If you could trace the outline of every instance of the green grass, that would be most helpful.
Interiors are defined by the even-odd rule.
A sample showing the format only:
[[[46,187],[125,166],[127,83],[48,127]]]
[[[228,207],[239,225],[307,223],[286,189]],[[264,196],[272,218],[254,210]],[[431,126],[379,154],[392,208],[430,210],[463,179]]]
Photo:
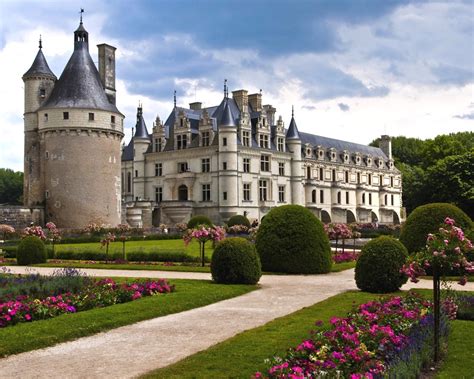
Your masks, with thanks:
[[[338,272],[354,268],[356,264],[355,260],[354,262],[344,262],[336,264],[333,264],[332,267],[331,272]]]
[[[344,316],[356,305],[378,298],[378,295],[354,291],[351,291],[338,295],[287,316],[272,321],[263,326],[239,334],[234,337],[164,368],[147,373],[143,378],[207,378],[211,377],[226,378],[249,378],[257,371],[265,372],[266,366],[263,361],[275,355],[283,355],[289,347],[297,346],[302,340],[308,338],[309,332],[313,327],[315,321],[321,320],[327,323],[332,316]],[[455,321],[452,325],[452,333],[449,338],[449,351],[444,364],[438,374],[438,378],[473,378],[474,366],[474,341],[473,334],[474,322],[468,321]],[[430,290],[416,290],[430,299],[432,294]]]
[[[168,282],[176,285],[176,291],[169,294],[147,297],[134,301],[72,314],[68,314],[45,320],[41,320],[30,323],[21,323],[13,326],[0,329],[0,357],[33,350],[50,346],[63,342],[94,334],[140,321],[175,313],[207,305],[219,301],[244,294],[258,288],[257,286],[243,285],[219,285],[210,281],[182,280],[175,279]]]
[[[249,378],[257,371],[265,371],[264,359],[271,358],[274,354],[283,355],[289,347],[295,346],[308,336],[316,320],[327,322],[334,316],[344,316],[351,308],[354,303],[359,304],[373,299],[376,295],[361,292],[351,291],[333,297],[287,316],[274,320],[260,327],[239,334],[202,352],[193,355],[172,365],[149,373],[143,377],[146,378]]]

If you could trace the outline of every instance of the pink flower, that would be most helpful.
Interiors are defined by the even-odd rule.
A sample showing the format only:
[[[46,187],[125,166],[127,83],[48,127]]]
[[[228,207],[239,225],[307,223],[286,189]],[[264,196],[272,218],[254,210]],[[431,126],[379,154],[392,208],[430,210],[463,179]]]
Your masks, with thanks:
[[[447,225],[451,225],[452,227],[455,223],[455,220],[448,217],[446,217],[444,221],[444,223]]]
[[[458,284],[462,285],[463,286],[467,283],[467,279],[466,276],[464,276],[460,278]]]

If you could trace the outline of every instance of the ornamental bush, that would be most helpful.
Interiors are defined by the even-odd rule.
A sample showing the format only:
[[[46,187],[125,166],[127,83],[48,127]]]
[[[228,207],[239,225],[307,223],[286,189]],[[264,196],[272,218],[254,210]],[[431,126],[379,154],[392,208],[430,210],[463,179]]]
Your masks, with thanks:
[[[445,203],[433,203],[417,207],[408,217],[401,231],[400,240],[411,254],[418,252],[424,248],[426,244],[426,238],[429,233],[436,233],[447,217],[456,220],[456,224],[464,230],[468,236],[472,231],[472,221],[467,214],[457,207],[451,204]]]
[[[246,217],[242,215],[234,215],[228,220],[227,225],[229,227],[231,227],[237,225],[242,225],[247,227],[248,228],[252,227],[251,226],[250,222],[247,217]]]
[[[397,240],[391,237],[385,236],[381,236],[368,242],[362,249],[361,254],[357,261],[355,269],[355,279],[358,288],[365,292],[378,293],[386,293],[398,290],[407,281],[407,277],[401,270],[406,261],[408,254],[406,248]]]
[[[262,274],[260,260],[256,251],[254,244],[243,238],[237,237],[231,237],[219,242],[216,247],[212,256],[211,265],[211,271],[213,280],[218,283],[225,284],[257,284]]]
[[[213,226],[213,224],[211,220],[206,216],[202,215],[196,215],[190,219],[187,225],[188,229],[192,229],[197,227],[199,225],[205,225],[211,227]]]
[[[28,236],[23,239],[18,246],[16,254],[17,264],[20,265],[27,265],[39,263],[45,263],[47,258],[45,246],[43,242],[39,237],[33,236]]]
[[[284,205],[271,210],[262,220],[256,236],[256,246],[264,271],[280,272],[296,274],[313,274],[326,273],[331,270],[332,261],[329,240],[324,230],[323,225],[308,209],[298,205]]]

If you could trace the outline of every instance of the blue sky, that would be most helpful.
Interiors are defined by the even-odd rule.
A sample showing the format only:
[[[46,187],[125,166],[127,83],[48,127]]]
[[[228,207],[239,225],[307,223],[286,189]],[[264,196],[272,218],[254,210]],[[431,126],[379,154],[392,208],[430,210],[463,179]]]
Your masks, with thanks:
[[[262,89],[265,103],[272,103],[288,124],[292,104],[295,108],[298,126],[303,131],[365,144],[382,134],[429,138],[438,134],[474,129],[474,6],[472,1],[451,1],[447,2],[343,0],[323,1],[229,1],[83,1],[79,4],[54,1],[4,1],[0,1],[0,70],[7,77],[0,91],[0,100],[4,105],[0,114],[0,166],[21,170],[23,153],[23,93],[21,77],[31,64],[37,51],[38,35],[42,34],[45,57],[58,78],[72,52],[72,34],[78,24],[80,6],[85,9],[84,24],[90,35],[90,53],[96,61],[96,44],[105,42],[117,46],[117,85],[118,108],[126,115],[127,141],[134,123],[137,101],[143,102],[146,119],[149,129],[157,115],[165,119],[171,110],[173,91],[177,89],[179,106],[198,100],[209,106],[221,101],[223,80],[227,77],[231,91],[244,88],[253,93]]]

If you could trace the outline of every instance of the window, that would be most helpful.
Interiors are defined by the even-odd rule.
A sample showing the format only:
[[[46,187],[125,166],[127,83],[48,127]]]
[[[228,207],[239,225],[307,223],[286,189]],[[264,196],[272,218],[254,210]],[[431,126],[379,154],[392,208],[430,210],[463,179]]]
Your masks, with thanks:
[[[45,198],[48,199],[49,197],[49,192],[47,189],[45,192]]]
[[[316,203],[316,190],[312,190],[312,203]]]
[[[345,171],[345,182],[348,183],[349,183],[349,172],[347,171]]]
[[[324,203],[324,190],[320,190],[320,203]]]
[[[267,155],[262,155],[261,158],[261,171],[270,171],[270,157]]]
[[[47,150],[45,153],[45,159],[49,159],[49,153]]]
[[[89,113],[89,121],[94,121],[95,118],[95,114],[93,113]]]
[[[180,173],[187,172],[188,170],[188,166],[187,162],[182,162],[178,163],[178,172]]]
[[[388,205],[388,196],[386,193],[384,196],[384,205]]]
[[[162,138],[156,138],[154,141],[154,151],[156,152],[160,152],[162,148],[161,139]]]
[[[209,146],[210,142],[210,136],[209,132],[202,132],[202,146]]]
[[[360,184],[361,177],[360,173],[357,173],[357,183]]]
[[[178,200],[181,201],[187,201],[188,199],[188,189],[186,185],[180,185],[178,188]]]
[[[336,181],[336,171],[334,168],[332,171],[332,181]]]
[[[48,113],[45,113],[44,116],[44,121],[47,122],[48,120]]]
[[[158,203],[163,201],[163,188],[161,187],[156,187],[155,190],[155,202]]]
[[[372,203],[372,195],[373,194],[369,193],[369,205],[373,204]]]
[[[227,146],[227,138],[224,137],[222,140],[222,144],[223,146]]]
[[[323,168],[319,168],[319,180],[324,180],[324,172]]]
[[[284,139],[282,137],[278,137],[277,140],[277,150],[280,151],[284,151]]]
[[[63,112],[63,118],[64,120],[68,120],[69,118],[69,112]]]
[[[138,170],[135,170],[135,177],[138,177]]]
[[[227,170],[227,162],[223,162],[223,169],[224,171]]]
[[[243,146],[250,146],[250,135],[249,131],[243,131],[242,134],[242,140]]]
[[[268,199],[268,182],[265,180],[259,180],[259,200],[262,201],[267,201]]]
[[[155,176],[162,176],[162,163],[156,163],[155,166]]]
[[[380,175],[379,180],[379,185],[382,186],[384,185],[383,176],[384,175]]]
[[[114,124],[115,124],[115,116],[113,115],[111,115],[111,123]]]
[[[285,174],[285,164],[283,162],[279,162],[279,174],[280,176],[284,176]]]
[[[368,174],[368,184],[371,185],[372,183],[372,175],[370,174]]]
[[[259,137],[259,146],[262,148],[269,148],[269,136],[265,134],[260,134]]]
[[[349,204],[349,192],[346,191],[346,195],[345,193],[346,197],[346,204]]]
[[[131,174],[132,173],[128,172],[127,177],[127,192],[130,193],[131,193]]]
[[[243,158],[243,170],[245,173],[249,173],[250,171],[250,158]]]
[[[390,187],[393,187],[394,185],[394,178],[392,177],[390,177]]]
[[[185,135],[177,135],[177,150],[185,149],[187,145],[187,135],[183,134]]]
[[[203,184],[202,187],[202,201],[210,201],[211,197],[211,184]]]
[[[40,97],[43,98],[45,97],[46,92],[44,88],[42,88],[38,91],[40,91]]]
[[[337,195],[337,203],[340,204],[341,204],[341,192],[338,192]]]
[[[362,196],[362,204],[365,204],[365,193],[363,193]]]
[[[184,126],[184,122],[183,118],[180,118],[180,127],[183,127]]]
[[[285,202],[285,186],[283,185],[279,186],[278,185],[279,201],[280,202]]]
[[[227,193],[225,190],[223,193],[223,200],[226,201],[227,199]]]
[[[204,158],[201,160],[202,172],[210,172],[210,158]]]
[[[249,183],[244,183],[243,186],[243,200],[246,201],[250,201],[251,197],[250,198],[251,190],[251,184]]]
[[[311,179],[311,168],[312,167],[308,166],[307,165],[306,172],[307,179]]]
[[[391,198],[391,204],[393,207],[394,203],[394,196],[392,193]]]

